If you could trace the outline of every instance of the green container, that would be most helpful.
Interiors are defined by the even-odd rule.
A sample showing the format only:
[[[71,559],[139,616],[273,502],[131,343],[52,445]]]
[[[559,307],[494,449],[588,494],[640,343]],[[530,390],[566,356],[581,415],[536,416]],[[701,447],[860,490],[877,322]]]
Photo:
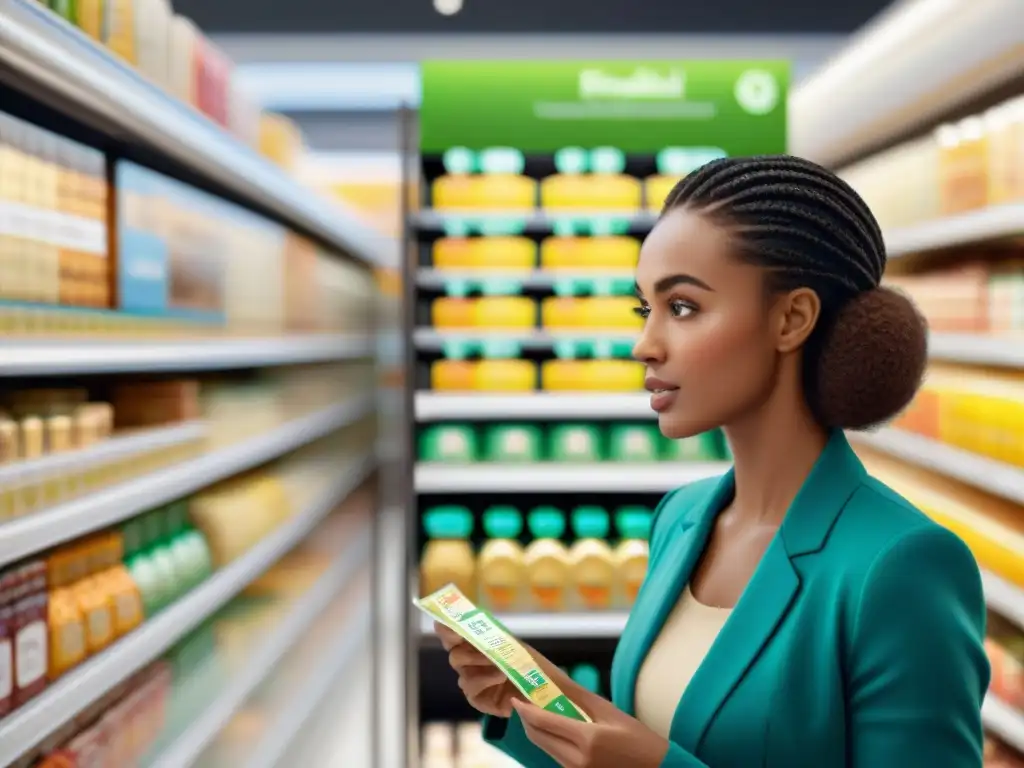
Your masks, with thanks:
[[[571,515],[571,526],[576,540],[589,539],[608,540],[610,527],[609,515],[607,511],[601,507],[588,505],[575,508]]]
[[[610,443],[609,458],[614,461],[651,463],[658,461],[662,439],[659,429],[656,424],[626,424],[613,426],[609,432]]]
[[[479,448],[476,430],[467,425],[453,424],[431,426],[424,430],[420,439],[420,458],[425,461],[437,462],[470,463],[479,460]]]
[[[587,424],[563,424],[550,429],[548,458],[554,461],[577,462],[596,462],[602,460],[601,431],[597,425]]]
[[[615,518],[616,526],[621,540],[639,540],[648,541],[653,523],[653,511],[647,507],[636,505],[620,507],[616,512]]]
[[[542,457],[542,429],[536,425],[501,424],[491,426],[486,429],[484,456],[487,461],[507,463],[540,461]]]
[[[571,679],[584,688],[594,693],[600,694],[600,674],[596,667],[589,664],[579,664],[573,668],[570,675]]]
[[[457,505],[446,505],[429,509],[424,513],[423,523],[428,537],[433,540],[461,540],[468,539],[472,534],[474,521],[473,516],[468,508]]]
[[[528,528],[534,540],[552,539],[559,540],[565,534],[566,524],[565,515],[555,507],[547,506],[542,506],[534,509],[528,514]]]
[[[721,460],[721,443],[718,431],[711,431],[679,440],[663,439],[662,444],[662,458],[669,461],[691,461],[695,462],[716,461]]]

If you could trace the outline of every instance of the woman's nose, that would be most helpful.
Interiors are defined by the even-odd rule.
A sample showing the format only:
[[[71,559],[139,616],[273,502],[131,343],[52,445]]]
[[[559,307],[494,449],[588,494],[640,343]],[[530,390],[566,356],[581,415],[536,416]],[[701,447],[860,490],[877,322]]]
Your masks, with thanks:
[[[662,362],[664,358],[663,346],[656,340],[651,326],[649,324],[644,327],[632,350],[632,357],[636,360],[645,364],[649,364]]]

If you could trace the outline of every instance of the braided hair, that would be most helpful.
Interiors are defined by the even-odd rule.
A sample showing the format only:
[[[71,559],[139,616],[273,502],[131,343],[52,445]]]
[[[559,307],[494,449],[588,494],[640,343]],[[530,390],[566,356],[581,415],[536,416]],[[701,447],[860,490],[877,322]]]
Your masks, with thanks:
[[[886,250],[880,227],[862,198],[846,183],[830,171],[807,160],[789,156],[756,156],[714,160],[678,182],[667,197],[661,216],[677,208],[686,208],[728,228],[736,239],[738,257],[766,269],[768,290],[775,292],[807,287],[817,293],[822,307],[818,322],[804,348],[802,383],[813,414],[824,426],[848,429],[866,429],[891,419],[907,406],[920,386],[927,361],[927,335],[925,321],[907,296],[880,286],[886,263]]]

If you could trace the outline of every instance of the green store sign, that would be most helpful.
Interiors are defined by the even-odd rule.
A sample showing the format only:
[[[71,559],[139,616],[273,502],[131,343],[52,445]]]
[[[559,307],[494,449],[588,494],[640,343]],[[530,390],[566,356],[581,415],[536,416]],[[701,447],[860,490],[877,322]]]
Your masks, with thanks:
[[[790,78],[789,62],[772,60],[699,60],[691,61],[432,61],[422,64],[422,94],[420,114],[420,145],[422,154],[439,154],[458,146],[475,152],[494,147],[512,147],[526,153],[550,154],[571,146],[591,150],[609,146],[628,153],[653,154],[667,147],[704,147],[708,152],[733,155],[785,153],[787,134],[787,100]]]

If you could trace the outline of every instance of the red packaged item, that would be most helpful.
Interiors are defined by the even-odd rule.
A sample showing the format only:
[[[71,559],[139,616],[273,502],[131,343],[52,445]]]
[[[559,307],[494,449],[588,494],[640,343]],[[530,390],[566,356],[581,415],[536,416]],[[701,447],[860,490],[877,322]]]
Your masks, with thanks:
[[[13,607],[13,588],[16,582],[15,576],[9,571],[0,572],[0,718],[9,713],[14,707]]]
[[[13,588],[13,615],[12,622],[14,677],[14,707],[20,707],[46,689],[48,682],[48,614],[47,571],[45,562],[40,560],[31,562],[16,569],[16,579]]]

